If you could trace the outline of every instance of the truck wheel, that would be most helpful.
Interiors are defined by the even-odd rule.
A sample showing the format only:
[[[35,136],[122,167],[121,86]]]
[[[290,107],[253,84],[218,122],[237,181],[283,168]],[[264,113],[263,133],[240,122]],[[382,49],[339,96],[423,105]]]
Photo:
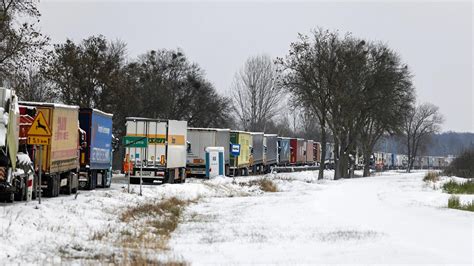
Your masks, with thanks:
[[[54,185],[55,191],[54,197],[58,197],[60,193],[61,184],[60,180],[61,180],[59,175],[55,175],[54,177],[55,183],[55,187]]]
[[[78,175],[75,173],[71,173],[71,185],[72,183],[71,192],[74,194],[76,194],[79,188],[79,186]]]
[[[19,187],[16,193],[14,193],[14,200],[16,201],[20,201],[24,200],[26,193],[26,189],[25,191],[26,185],[24,178],[20,178],[20,182]]]
[[[7,198],[6,201],[8,203],[13,203],[15,199],[15,195],[14,193],[10,193]]]
[[[64,192],[66,195],[70,195],[72,192],[72,185],[73,187],[72,181],[72,177],[70,172],[67,177],[67,185],[65,189],[64,187]]]
[[[185,183],[186,177],[186,169],[182,168],[184,169],[180,169],[180,183]]]
[[[169,170],[168,173],[167,179],[168,179],[166,183],[168,183],[173,184],[175,180],[174,179],[175,173],[175,169],[171,170]]]

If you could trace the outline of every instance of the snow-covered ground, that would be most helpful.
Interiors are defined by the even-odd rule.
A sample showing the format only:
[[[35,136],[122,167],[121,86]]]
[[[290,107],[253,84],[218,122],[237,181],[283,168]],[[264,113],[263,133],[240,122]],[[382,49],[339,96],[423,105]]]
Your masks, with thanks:
[[[44,200],[40,207],[36,202],[0,205],[0,263],[57,263],[72,262],[81,263],[81,257],[96,258],[123,254],[121,247],[112,242],[113,235],[101,240],[94,236],[99,232],[108,231],[114,234],[129,226],[118,218],[120,214],[126,207],[174,196],[184,199],[200,199],[187,207],[181,222],[169,241],[170,250],[154,252],[164,262],[167,258],[197,264],[321,264],[334,263],[367,264],[460,264],[473,265],[474,213],[445,208],[450,195],[441,192],[439,185],[422,182],[424,172],[409,174],[389,172],[366,178],[333,181],[328,179],[317,181],[317,172],[309,171],[296,173],[284,173],[265,176],[273,179],[281,192],[263,193],[257,185],[249,186],[238,184],[262,177],[220,178],[212,180],[191,180],[185,184],[154,186],[144,186],[143,196],[137,196],[138,186],[132,186],[133,194],[128,194],[123,184],[114,183],[110,189],[98,189],[94,191],[81,191],[77,197],[67,196]],[[473,195],[462,195],[461,200],[473,200]],[[332,173],[328,172],[325,176],[330,177]]]

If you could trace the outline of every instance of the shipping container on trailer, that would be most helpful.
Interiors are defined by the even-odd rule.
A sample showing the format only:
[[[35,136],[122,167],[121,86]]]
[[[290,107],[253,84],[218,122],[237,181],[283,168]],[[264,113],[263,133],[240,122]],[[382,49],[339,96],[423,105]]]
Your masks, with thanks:
[[[264,133],[262,132],[251,132],[252,139],[251,150],[251,161],[250,161],[252,172],[253,174],[258,173],[263,173],[264,169],[263,170],[264,162]]]
[[[165,183],[185,182],[186,175],[187,137],[187,121],[168,120],[136,117],[126,117],[126,136],[133,137],[148,137],[148,148],[131,147],[127,148],[126,158],[130,158],[133,166],[130,182],[136,184],[140,182],[140,173],[141,171],[143,183],[152,183],[158,181]]]
[[[290,141],[290,164],[295,165],[297,164],[297,156],[298,146],[297,144],[298,142],[296,138],[291,138]]]
[[[312,140],[307,140],[306,143],[306,164],[310,165],[314,165],[315,164],[314,155],[314,141]]]
[[[296,164],[301,165],[305,164],[306,162],[306,142],[304,139],[300,138],[298,138],[297,141],[297,151]]]
[[[75,106],[52,103],[19,102],[22,107],[34,117],[41,112],[46,120],[52,133],[50,145],[44,146],[42,155],[39,154],[39,149],[30,153],[34,161],[35,169],[39,169],[39,156],[42,156],[42,168],[43,174],[41,187],[47,196],[53,197],[58,196],[60,192],[67,194],[75,193],[78,188],[79,154],[80,149],[79,140],[80,140],[79,115],[79,107]],[[23,127],[36,126],[42,125],[22,125]]]
[[[224,147],[224,167],[225,175],[229,175],[230,154],[229,150],[230,146],[230,129],[205,128],[188,128],[187,137],[188,146],[187,149],[187,174],[195,176],[206,176],[206,147]]]
[[[275,134],[265,134],[264,137],[264,161],[265,171],[266,173],[270,172],[272,167],[277,165],[278,161],[278,136]]]
[[[321,146],[320,142],[315,142],[313,143],[314,147],[314,151],[313,153],[314,159],[313,159],[316,164],[320,164],[321,162]]]
[[[335,145],[334,143],[329,143],[329,141],[326,145],[326,152],[324,158],[324,165],[326,169],[334,169],[335,160],[334,156],[335,157],[334,153]]]
[[[231,150],[230,159],[230,169],[233,176],[240,175],[248,175],[250,164],[251,151],[250,148],[252,144],[252,135],[248,132],[230,130],[230,141],[231,145],[239,146],[239,155],[233,155]]]
[[[79,184],[80,188],[85,189],[93,189],[96,187],[110,187],[112,176],[110,170],[112,163],[112,121],[113,115],[101,111],[96,109],[88,108],[81,108],[79,111],[79,117],[80,127],[86,134],[86,141],[81,150],[80,155],[80,161]]]
[[[290,138],[282,137],[278,137],[278,165],[284,166],[290,163],[290,157],[291,153],[290,144]]]

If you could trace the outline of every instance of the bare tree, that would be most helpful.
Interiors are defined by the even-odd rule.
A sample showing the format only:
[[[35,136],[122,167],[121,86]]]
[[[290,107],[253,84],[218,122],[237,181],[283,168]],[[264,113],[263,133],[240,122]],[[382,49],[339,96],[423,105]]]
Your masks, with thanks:
[[[58,92],[54,90],[52,85],[35,67],[30,67],[25,71],[19,72],[12,78],[11,83],[12,87],[16,90],[17,96],[18,94],[20,100],[28,101],[45,102],[53,102],[58,100]]]
[[[249,58],[246,62],[244,66],[235,76],[231,89],[234,111],[238,119],[245,130],[254,131],[264,131],[266,127],[267,122],[275,117],[279,109],[279,104],[282,99],[282,92],[277,85],[276,79],[277,71],[270,57],[266,55],[262,55]]]
[[[413,108],[404,115],[404,129],[403,127],[406,149],[407,147],[408,165],[407,172],[409,172],[413,167],[414,162],[418,152],[429,139],[431,135],[440,131],[440,126],[444,121],[443,117],[439,112],[439,107],[429,103],[425,103]]]

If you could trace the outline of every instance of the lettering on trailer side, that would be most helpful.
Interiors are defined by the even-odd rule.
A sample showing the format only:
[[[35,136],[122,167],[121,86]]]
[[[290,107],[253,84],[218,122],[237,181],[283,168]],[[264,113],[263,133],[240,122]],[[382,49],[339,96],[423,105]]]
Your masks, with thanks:
[[[69,138],[69,133],[67,130],[67,117],[58,117],[57,120],[57,131],[55,136],[55,140],[68,140]]]

